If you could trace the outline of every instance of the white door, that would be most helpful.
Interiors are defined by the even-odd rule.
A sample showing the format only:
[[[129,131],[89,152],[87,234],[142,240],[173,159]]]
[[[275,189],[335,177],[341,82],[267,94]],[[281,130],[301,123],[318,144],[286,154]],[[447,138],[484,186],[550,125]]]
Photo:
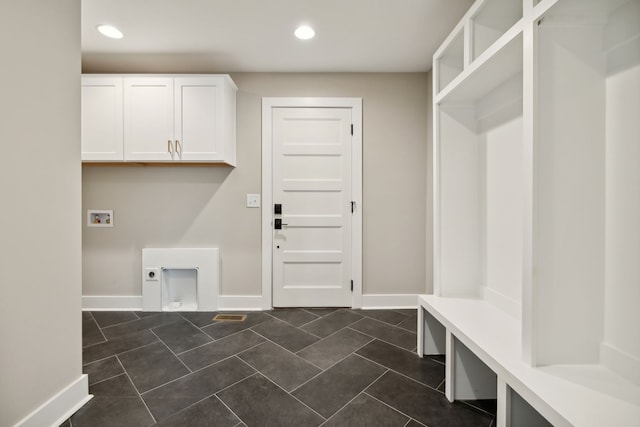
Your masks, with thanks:
[[[174,158],[176,149],[174,143],[173,88],[173,79],[161,77],[124,78],[124,122],[125,160],[152,161],[168,161]]]
[[[82,76],[81,109],[81,135],[82,161],[123,161],[123,87],[122,77],[86,76]]]
[[[220,78],[212,77],[186,77],[175,79],[175,129],[176,159],[188,161],[205,161],[222,158],[222,147],[218,146],[220,139],[218,135],[219,130],[217,124],[218,110],[221,110],[222,90]]]
[[[351,265],[352,189],[351,174],[352,110],[348,108],[274,108],[272,114],[272,169],[273,173],[272,196],[273,203],[281,205],[281,214],[273,214],[272,258],[273,262],[273,307],[324,306],[351,306]],[[276,229],[276,221],[281,220],[282,228]],[[263,207],[274,212],[274,205]]]

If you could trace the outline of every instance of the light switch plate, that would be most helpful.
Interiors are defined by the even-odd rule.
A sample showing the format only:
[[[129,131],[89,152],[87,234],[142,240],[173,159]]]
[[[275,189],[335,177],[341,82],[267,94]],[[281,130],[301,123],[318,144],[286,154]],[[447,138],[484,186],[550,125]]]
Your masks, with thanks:
[[[247,194],[247,198],[246,207],[249,208],[259,208],[260,206],[260,194]]]

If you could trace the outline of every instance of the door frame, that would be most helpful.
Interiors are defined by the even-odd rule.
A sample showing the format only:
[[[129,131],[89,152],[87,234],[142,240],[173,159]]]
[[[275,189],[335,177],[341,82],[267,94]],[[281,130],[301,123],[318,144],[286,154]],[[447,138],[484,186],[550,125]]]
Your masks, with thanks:
[[[362,304],[362,167],[362,98],[292,97],[262,97],[262,210],[262,309],[267,310],[273,308],[272,296],[273,276],[272,254],[273,246],[272,219],[272,191],[273,185],[272,162],[272,112],[273,108],[350,108],[352,112],[353,131],[352,144],[351,176],[352,182],[352,199],[355,203],[355,208],[352,216],[351,239],[351,262],[353,286],[352,299],[352,308],[361,308]]]

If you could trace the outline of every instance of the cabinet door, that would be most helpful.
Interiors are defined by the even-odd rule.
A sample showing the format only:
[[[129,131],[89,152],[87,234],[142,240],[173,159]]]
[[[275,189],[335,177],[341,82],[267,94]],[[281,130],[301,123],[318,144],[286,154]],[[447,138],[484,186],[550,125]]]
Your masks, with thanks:
[[[186,77],[175,79],[175,137],[179,152],[177,158],[183,161],[219,161],[224,160],[224,148],[222,130],[219,120],[223,108],[224,82],[222,78],[216,77]]]
[[[81,137],[82,161],[123,161],[123,82],[122,77],[83,76],[81,91]]]
[[[173,133],[173,79],[161,77],[126,77],[124,81],[124,123],[125,161],[172,161],[175,155],[175,147]]]

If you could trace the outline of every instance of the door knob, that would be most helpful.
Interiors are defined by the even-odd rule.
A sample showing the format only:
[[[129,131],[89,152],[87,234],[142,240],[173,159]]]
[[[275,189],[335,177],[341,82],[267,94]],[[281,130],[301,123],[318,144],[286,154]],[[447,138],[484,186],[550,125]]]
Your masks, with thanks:
[[[274,222],[274,229],[278,230],[282,229],[282,226],[286,226],[289,224],[282,223],[282,220],[280,219],[275,219]]]

